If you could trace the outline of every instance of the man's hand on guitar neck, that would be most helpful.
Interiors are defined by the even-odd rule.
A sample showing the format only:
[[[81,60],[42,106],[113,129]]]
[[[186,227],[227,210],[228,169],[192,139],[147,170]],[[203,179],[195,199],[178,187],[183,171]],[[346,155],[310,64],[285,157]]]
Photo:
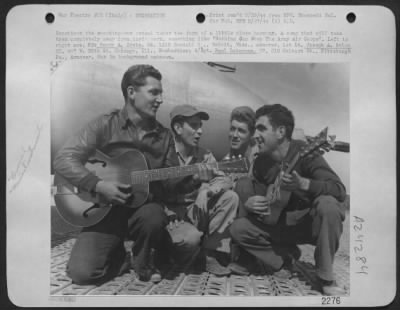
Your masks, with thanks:
[[[207,182],[209,181],[217,175],[217,170],[210,165],[205,163],[200,163],[198,164],[197,165],[198,169],[198,173],[194,175],[193,176],[193,180],[200,183],[203,182]]]
[[[96,185],[96,192],[106,199],[109,204],[117,205],[121,205],[125,204],[132,194],[125,192],[130,192],[132,188],[131,185],[115,182],[99,181]]]
[[[310,184],[310,180],[306,178],[302,177],[295,171],[294,171],[290,174],[284,173],[281,177],[282,182],[280,187],[284,190],[291,192],[301,190],[306,192],[309,188]]]
[[[260,215],[268,215],[270,212],[269,202],[265,196],[264,196],[254,195],[256,196],[249,197],[247,201],[245,202],[244,206],[247,211],[251,213],[254,213]]]

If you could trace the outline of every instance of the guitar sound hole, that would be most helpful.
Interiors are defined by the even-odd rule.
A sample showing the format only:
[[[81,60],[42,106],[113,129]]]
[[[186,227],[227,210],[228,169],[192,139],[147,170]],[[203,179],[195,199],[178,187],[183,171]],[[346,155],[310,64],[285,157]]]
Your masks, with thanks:
[[[128,194],[132,193],[132,189],[133,191],[132,187],[125,188],[121,187],[118,187],[120,191],[126,194]]]
[[[93,206],[85,210],[82,214],[84,218],[88,218],[89,214],[88,213],[92,210],[99,208],[101,207],[97,204],[94,204]]]
[[[119,190],[125,194],[130,194],[130,197],[127,199],[125,204],[128,205],[130,205],[134,200],[133,188],[131,186],[127,188],[119,187]]]
[[[98,164],[97,163],[102,165],[102,167],[106,167],[107,165],[107,163],[105,161],[99,160],[95,158],[94,159],[90,159],[89,158],[88,163],[94,164]]]

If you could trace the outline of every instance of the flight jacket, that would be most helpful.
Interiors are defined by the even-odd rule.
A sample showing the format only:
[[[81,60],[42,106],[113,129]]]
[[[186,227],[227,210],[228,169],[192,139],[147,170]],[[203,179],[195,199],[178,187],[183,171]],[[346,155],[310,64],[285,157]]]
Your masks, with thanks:
[[[54,162],[54,169],[61,175],[80,190],[90,192],[94,191],[96,184],[101,180],[84,166],[88,159],[94,154],[97,149],[111,157],[114,155],[114,150],[124,148],[134,148],[142,152],[146,158],[149,169],[153,169],[165,167],[179,166],[179,162],[175,151],[174,140],[171,132],[154,119],[154,130],[147,132],[139,141],[138,134],[138,130],[128,116],[126,108],[125,107],[120,110],[115,110],[107,114],[102,115],[90,122],[83,128],[75,134],[70,137],[61,149],[57,152]],[[165,193],[175,188],[176,184],[182,181],[182,177],[161,181],[150,182],[150,193],[157,197],[161,200]]]

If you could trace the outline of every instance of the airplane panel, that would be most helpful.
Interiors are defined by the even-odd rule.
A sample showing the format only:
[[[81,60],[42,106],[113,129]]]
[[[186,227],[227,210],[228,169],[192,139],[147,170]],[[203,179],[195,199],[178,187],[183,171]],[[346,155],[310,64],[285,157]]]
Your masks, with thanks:
[[[169,114],[174,106],[180,104],[191,104],[210,114],[210,120],[204,122],[200,145],[212,150],[217,159],[221,159],[229,150],[228,134],[230,113],[234,107],[246,105],[256,109],[271,100],[275,102],[277,94],[271,94],[272,98],[262,98],[259,94],[266,96],[276,88],[280,88],[282,98],[292,90],[282,88],[285,78],[279,77],[279,63],[272,67],[268,65],[268,71],[262,73],[268,81],[268,92],[264,85],[264,90],[256,93],[244,85],[246,81],[250,84],[254,84],[255,80],[240,79],[232,73],[222,72],[202,62],[146,62],[159,70],[162,74],[163,102],[158,111],[157,118],[165,127],[169,128],[170,121]],[[124,107],[124,100],[120,85],[123,74],[134,62],[76,62],[65,62],[53,73],[51,85],[51,152],[52,158],[68,137],[76,132],[88,122],[101,114]],[[349,191],[349,155],[339,152],[331,152],[326,155],[327,160],[338,173]],[[312,126],[312,122],[321,117],[321,110],[304,106],[304,110],[294,105],[296,114],[312,113],[308,116],[310,128],[301,129],[297,128],[294,132],[294,138],[305,138],[304,134],[313,135],[316,128],[320,129],[320,120],[317,126]],[[255,69],[254,64],[240,64],[240,68],[244,67]],[[271,82],[275,79],[282,85],[278,86]],[[261,77],[259,72],[255,77],[259,82]],[[330,121],[324,121],[324,125],[329,127]],[[319,84],[314,84],[315,90],[319,90]],[[303,120],[303,126],[305,121],[301,116],[298,120]],[[323,111],[328,112],[325,107]]]
[[[154,66],[162,73],[163,97],[163,103],[159,109],[157,119],[165,126],[169,128],[170,121],[169,113],[176,104],[191,104],[209,113],[210,117],[209,121],[204,122],[201,145],[212,150],[217,158],[222,158],[229,149],[228,134],[230,113],[235,106],[247,105],[255,109],[266,103],[263,99],[253,93],[244,86],[230,78],[225,74],[202,63],[155,63]],[[120,86],[123,74],[132,63],[69,62],[62,65],[54,74],[51,87],[52,123],[52,155],[58,150],[68,137],[92,119],[115,108],[123,107],[124,101]]]

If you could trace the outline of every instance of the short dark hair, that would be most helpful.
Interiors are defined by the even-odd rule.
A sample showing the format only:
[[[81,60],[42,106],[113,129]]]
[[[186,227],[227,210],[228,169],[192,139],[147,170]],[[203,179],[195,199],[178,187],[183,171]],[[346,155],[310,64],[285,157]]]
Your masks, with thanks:
[[[130,67],[124,74],[121,83],[121,87],[124,98],[127,98],[127,87],[132,86],[136,89],[141,86],[145,85],[146,83],[145,81],[148,76],[154,77],[156,79],[160,81],[162,77],[161,73],[157,69],[150,65],[134,65]]]
[[[267,116],[273,128],[275,129],[280,126],[284,126],[286,129],[286,138],[291,139],[295,124],[294,116],[290,110],[284,106],[280,104],[274,104],[270,105],[265,105],[256,110],[256,120],[262,116]]]
[[[249,119],[247,116],[240,113],[232,113],[231,118],[231,123],[234,119],[235,120],[239,122],[247,124],[249,130],[251,135],[253,135],[255,130],[255,123],[253,119]]]

